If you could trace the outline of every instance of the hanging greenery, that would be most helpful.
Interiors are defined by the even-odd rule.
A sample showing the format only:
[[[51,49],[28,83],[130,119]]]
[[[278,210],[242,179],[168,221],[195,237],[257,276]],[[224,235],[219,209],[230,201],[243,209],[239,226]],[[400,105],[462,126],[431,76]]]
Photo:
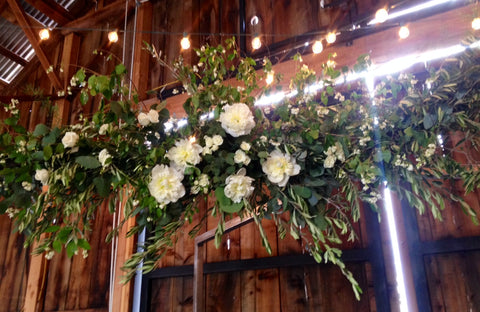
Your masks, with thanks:
[[[147,47],[156,59],[175,73],[188,97],[183,106],[187,115],[186,122],[174,119],[162,104],[147,108],[128,98],[128,89],[122,85],[127,70],[119,64],[109,76],[91,74],[82,69],[72,77],[71,86],[79,92],[80,101],[85,104],[93,97],[101,98],[100,109],[89,119],[83,119],[80,124],[51,128],[41,124],[31,133],[19,125],[18,101],[12,100],[3,107],[12,115],[3,121],[0,141],[1,213],[6,213],[15,220],[16,229],[26,235],[26,246],[42,238],[34,253],[46,253],[47,259],[64,248],[70,257],[82,250],[85,257],[90,247],[86,237],[96,210],[104,200],[109,201],[112,214],[117,208],[116,202],[122,201],[125,219],[136,218],[136,225],[128,234],[132,235],[146,228],[150,234],[143,251],[137,253],[124,265],[130,279],[141,260],[145,272],[153,270],[158,259],[174,244],[176,232],[198,212],[197,205],[204,197],[215,195],[215,205],[208,213],[219,216],[215,242],[219,245],[226,218],[231,215],[253,216],[259,228],[265,248],[271,249],[261,226],[261,218],[273,218],[282,237],[287,234],[303,241],[316,261],[335,263],[351,283],[357,297],[361,291],[357,283],[342,261],[339,246],[344,239],[355,240],[353,224],[361,218],[360,207],[363,203],[378,212],[384,184],[421,213],[428,211],[440,219],[445,201],[455,201],[477,223],[476,212],[459,196],[449,190],[449,185],[461,181],[467,194],[479,186],[480,176],[475,158],[461,164],[452,157],[452,152],[479,146],[480,106],[478,50],[467,49],[462,55],[447,60],[424,81],[402,74],[379,81],[372,96],[361,80],[350,84],[341,83],[350,71],[325,65],[319,74],[302,64],[300,55],[295,57],[298,70],[289,84],[289,94],[275,104],[255,107],[256,99],[275,93],[281,77],[277,75],[271,87],[259,87],[258,83],[272,71],[272,64],[266,58],[260,71],[253,59],[239,57],[234,40],[226,40],[226,46],[206,46],[196,51],[199,62],[192,66],[179,59],[173,66],[165,64],[152,46]],[[360,56],[353,70],[358,73],[369,69],[369,56]],[[461,142],[451,145],[451,134],[461,135]],[[234,85],[225,83],[230,77],[235,79]]]

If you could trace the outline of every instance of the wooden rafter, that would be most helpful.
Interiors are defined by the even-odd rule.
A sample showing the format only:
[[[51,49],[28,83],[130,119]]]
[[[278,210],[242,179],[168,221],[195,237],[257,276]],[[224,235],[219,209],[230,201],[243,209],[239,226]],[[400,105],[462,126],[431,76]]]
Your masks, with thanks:
[[[36,33],[32,29],[29,23],[26,15],[18,0],[7,0],[7,1],[15,16],[17,21],[27,37],[36,53],[37,56],[44,70],[48,72],[48,69],[51,65],[38,40]],[[51,71],[47,74],[54,87],[59,90],[63,88],[59,78],[54,72]]]
[[[62,25],[66,24],[70,22],[74,19],[73,15],[60,5],[56,2],[52,0],[26,0],[28,3],[47,16],[55,21],[59,24]]]
[[[106,6],[102,8],[95,12],[90,13],[71,22],[62,26],[62,36],[75,31],[78,29],[86,28],[90,28],[97,25],[109,20],[115,21],[115,22],[124,17],[125,11],[125,0],[117,0],[117,1]],[[127,11],[129,11],[135,7],[135,0],[128,0],[128,4]]]
[[[2,46],[0,46],[0,54],[1,54],[13,61],[23,66],[27,65],[27,61],[21,57],[7,49]]]

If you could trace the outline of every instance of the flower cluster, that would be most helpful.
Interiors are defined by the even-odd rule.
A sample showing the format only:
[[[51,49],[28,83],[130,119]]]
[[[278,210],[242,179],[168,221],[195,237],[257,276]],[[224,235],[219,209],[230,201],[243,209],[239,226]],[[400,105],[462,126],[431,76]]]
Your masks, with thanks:
[[[328,147],[327,151],[323,153],[327,156],[324,162],[324,167],[327,168],[333,168],[336,161],[337,160],[341,161],[339,162],[344,162],[345,160],[345,156],[342,145],[338,142],[335,142],[337,143],[333,146]]]

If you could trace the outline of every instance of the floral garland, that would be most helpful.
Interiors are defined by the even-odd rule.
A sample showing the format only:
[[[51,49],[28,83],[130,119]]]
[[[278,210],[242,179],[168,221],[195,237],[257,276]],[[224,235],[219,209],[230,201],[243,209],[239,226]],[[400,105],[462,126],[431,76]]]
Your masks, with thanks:
[[[84,119],[79,124],[54,129],[39,124],[31,134],[19,125],[18,101],[13,100],[4,107],[12,115],[3,121],[0,141],[1,213],[6,213],[15,220],[17,230],[27,235],[26,246],[46,232],[35,253],[45,253],[48,258],[65,248],[69,257],[81,250],[86,257],[90,246],[86,238],[94,213],[101,202],[109,199],[111,212],[115,211],[115,200],[124,202],[125,219],[136,217],[136,225],[128,234],[133,235],[145,228],[151,233],[144,250],[133,255],[125,265],[130,279],[141,260],[145,272],[153,270],[158,260],[174,242],[176,231],[196,213],[199,198],[214,194],[217,202],[210,212],[220,217],[215,242],[219,243],[223,232],[225,219],[232,214],[253,216],[260,230],[265,247],[271,251],[260,221],[264,217],[274,218],[282,238],[286,233],[304,241],[315,260],[336,263],[351,283],[357,297],[361,291],[352,274],[344,266],[338,246],[344,239],[355,240],[352,222],[359,221],[362,201],[378,212],[380,190],[385,184],[422,213],[428,208],[439,219],[446,200],[458,201],[474,221],[477,213],[461,198],[449,191],[448,182],[462,181],[467,193],[478,188],[480,175],[473,162],[463,165],[453,159],[451,151],[460,147],[448,145],[449,133],[460,132],[465,136],[459,146],[477,146],[480,127],[477,51],[469,50],[456,59],[450,59],[428,78],[429,89],[410,75],[387,77],[378,83],[373,98],[360,82],[348,86],[336,83],[348,72],[325,65],[319,75],[301,63],[301,56],[295,56],[299,69],[288,87],[295,96],[285,97],[281,103],[269,106],[254,106],[256,99],[273,93],[281,78],[278,74],[272,87],[259,87],[257,83],[271,72],[272,64],[265,58],[261,71],[256,71],[256,61],[239,57],[234,40],[227,40],[226,48],[207,46],[197,50],[198,63],[192,66],[179,61],[171,66],[164,63],[152,46],[147,47],[156,59],[175,73],[188,96],[184,108],[188,116],[186,124],[172,117],[162,104],[137,112],[138,100],[126,100],[127,90],[121,84],[126,72],[124,65],[118,65],[110,76],[89,74],[81,68],[72,78],[71,85],[84,105],[92,97],[101,97],[101,106],[91,119]],[[369,57],[361,56],[353,69],[358,72],[368,69]],[[240,86],[234,87],[223,82],[234,77]],[[324,87],[311,93],[308,86],[320,83]],[[443,136],[444,146],[438,143],[439,134]],[[289,218],[279,218],[282,213],[288,213]]]

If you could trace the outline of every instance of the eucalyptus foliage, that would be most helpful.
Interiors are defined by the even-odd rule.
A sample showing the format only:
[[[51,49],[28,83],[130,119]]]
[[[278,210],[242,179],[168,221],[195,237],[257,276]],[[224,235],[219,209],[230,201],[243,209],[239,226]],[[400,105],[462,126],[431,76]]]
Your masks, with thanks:
[[[351,282],[357,297],[361,291],[355,279],[342,262],[340,246],[344,240],[356,240],[352,224],[361,218],[360,207],[363,203],[378,212],[381,205],[381,191],[385,184],[420,212],[429,211],[439,219],[447,201],[456,201],[476,223],[476,212],[450,189],[461,182],[466,193],[478,188],[480,177],[475,161],[467,151],[477,148],[480,128],[480,104],[478,51],[469,50],[432,70],[426,80],[403,74],[378,81],[373,97],[362,82],[342,83],[350,70],[324,66],[322,72],[316,73],[303,64],[299,55],[295,57],[297,70],[286,91],[290,94],[277,103],[266,106],[256,106],[255,101],[278,91],[282,77],[278,75],[271,87],[259,87],[259,83],[272,71],[272,65],[268,59],[259,65],[252,59],[239,56],[233,40],[228,40],[226,46],[205,46],[197,51],[198,63],[192,66],[179,59],[175,64],[167,65],[153,47],[147,46],[155,59],[171,69],[182,84],[181,92],[189,93],[184,105],[188,123],[184,125],[169,114],[162,104],[149,108],[128,97],[129,90],[122,84],[126,74],[125,66],[119,64],[109,76],[93,74],[81,68],[72,79],[72,87],[84,104],[94,97],[100,97],[100,108],[91,119],[83,119],[80,124],[51,128],[41,124],[31,133],[19,125],[19,113],[14,100],[4,106],[11,116],[2,121],[0,140],[1,213],[7,213],[15,220],[16,229],[26,235],[26,246],[43,236],[35,252],[50,255],[65,248],[69,256],[90,248],[87,238],[96,211],[103,201],[109,201],[110,212],[114,213],[121,201],[125,219],[136,218],[136,224],[128,234],[132,235],[146,228],[149,234],[144,250],[133,255],[125,265],[128,279],[133,275],[138,264],[143,261],[143,270],[149,272],[175,241],[177,230],[199,212],[197,204],[206,197],[216,195],[215,205],[207,212],[220,217],[215,242],[219,244],[226,220],[230,215],[253,216],[260,230],[264,246],[271,250],[261,225],[263,217],[275,220],[281,236],[288,234],[303,241],[317,262],[333,262]],[[177,169],[185,192],[177,191],[178,198],[162,202],[152,193],[154,173],[173,166],[171,153],[181,140],[196,138],[200,160]],[[252,113],[255,122],[253,129],[234,137],[218,120],[234,102],[246,104]],[[249,185],[242,198],[229,196],[229,185],[234,176]],[[369,58],[360,56],[353,70],[359,73],[369,70]],[[275,173],[270,170],[277,165],[274,155],[281,155],[290,169]],[[454,151],[463,151],[469,161],[463,164],[452,157]],[[452,133],[463,138],[453,145],[450,139]],[[231,78],[236,83],[224,83]],[[322,87],[313,91],[313,85]]]

